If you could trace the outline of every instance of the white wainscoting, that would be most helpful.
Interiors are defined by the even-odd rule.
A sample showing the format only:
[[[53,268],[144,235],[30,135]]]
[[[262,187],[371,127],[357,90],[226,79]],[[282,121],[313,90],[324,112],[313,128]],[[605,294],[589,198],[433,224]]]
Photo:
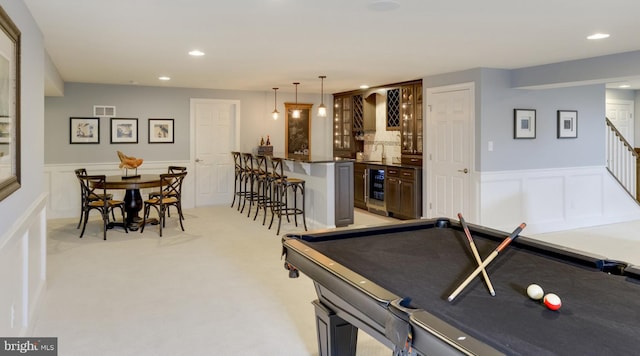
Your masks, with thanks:
[[[604,167],[586,167],[494,172],[482,172],[480,176],[480,225],[511,232],[521,222],[528,223],[524,235],[572,229],[635,220],[640,219],[640,207],[617,182]]]
[[[7,337],[14,337],[25,336],[33,318],[35,309],[46,284],[46,204],[47,198],[44,193],[23,213],[18,221],[8,229],[5,236],[0,236],[0,281],[2,281],[2,290],[0,298],[0,335]]]
[[[49,199],[47,207],[47,217],[51,219],[75,217],[80,217],[80,186],[74,171],[79,168],[85,168],[89,174],[121,175],[124,171],[118,168],[119,162],[112,163],[88,164],[51,164],[45,166],[45,191],[49,193]],[[171,162],[146,162],[138,168],[138,174],[153,174],[166,173],[168,165],[186,166],[188,172],[193,172],[193,167],[189,161]],[[194,207],[195,199],[194,174],[187,174],[183,186],[183,201],[182,206],[186,209]],[[124,199],[124,190],[112,190],[115,199]],[[142,198],[146,198],[146,193],[158,188],[141,189]]]

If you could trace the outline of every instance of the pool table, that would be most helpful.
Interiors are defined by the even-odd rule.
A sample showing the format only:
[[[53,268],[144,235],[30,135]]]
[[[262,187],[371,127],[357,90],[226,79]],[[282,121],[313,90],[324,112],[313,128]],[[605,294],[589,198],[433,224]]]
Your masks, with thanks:
[[[314,302],[320,355],[355,355],[358,329],[363,330],[392,349],[394,354],[449,355],[588,355],[624,355],[637,354],[640,340],[640,267],[519,236],[485,268],[497,295],[491,297],[481,273],[451,303],[446,299],[478,265],[459,221],[451,219],[426,219],[347,230],[330,230],[287,235],[282,239],[285,267],[293,278],[301,272],[313,280],[319,298]],[[481,258],[485,258],[510,234],[472,224],[468,224]],[[539,284],[547,292],[558,294],[562,301],[562,307],[556,311],[548,309],[540,302],[527,298],[526,289],[530,283]]]

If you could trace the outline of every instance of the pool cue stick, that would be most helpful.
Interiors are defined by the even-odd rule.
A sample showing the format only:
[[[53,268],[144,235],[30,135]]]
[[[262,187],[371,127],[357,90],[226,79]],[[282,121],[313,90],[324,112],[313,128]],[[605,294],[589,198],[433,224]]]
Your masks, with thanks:
[[[517,237],[522,230],[526,227],[526,223],[521,223],[492,253],[488,256],[486,260],[469,275],[466,280],[462,282],[458,288],[448,297],[448,301],[453,301],[458,294],[470,283],[472,279],[480,273],[489,263],[493,261],[502,250],[507,247],[508,244]]]
[[[461,213],[458,213],[458,217],[465,233],[476,261],[478,265],[482,265],[482,260],[479,255],[477,248],[466,223]],[[495,297],[495,291],[490,280],[485,268],[482,268],[481,272],[491,295]]]

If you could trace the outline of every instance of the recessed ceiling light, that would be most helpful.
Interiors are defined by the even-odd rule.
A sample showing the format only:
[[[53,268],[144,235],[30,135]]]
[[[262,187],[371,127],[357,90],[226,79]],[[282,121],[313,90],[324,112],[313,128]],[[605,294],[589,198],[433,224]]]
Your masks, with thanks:
[[[360,89],[368,89],[369,87],[368,85],[364,84],[362,85],[360,85]]]
[[[164,81],[169,81],[171,78],[167,76],[161,76],[157,79]]]
[[[193,56],[204,56],[205,53],[199,50],[193,50],[187,53],[190,55]]]
[[[609,34],[601,33],[598,33],[591,35],[586,38],[592,40],[602,39],[610,37],[610,35]]]
[[[631,86],[628,84],[622,84],[624,85],[619,85],[619,88],[628,88]]]

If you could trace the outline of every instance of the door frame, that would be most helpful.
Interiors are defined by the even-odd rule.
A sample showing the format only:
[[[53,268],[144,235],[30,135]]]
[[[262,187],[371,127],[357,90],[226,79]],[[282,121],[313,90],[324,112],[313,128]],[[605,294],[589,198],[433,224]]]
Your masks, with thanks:
[[[428,135],[428,128],[432,126],[433,117],[431,113],[432,98],[434,94],[464,90],[469,90],[470,98],[470,114],[469,126],[467,127],[469,138],[469,185],[468,204],[470,211],[465,214],[465,220],[476,223],[480,223],[480,215],[479,211],[480,203],[480,188],[479,175],[476,169],[476,157],[475,153],[476,135],[476,107],[475,82],[466,82],[457,84],[435,87],[425,88],[426,92],[426,99],[424,109],[425,124],[423,126],[423,135],[426,143],[424,148],[423,161],[423,168],[424,172],[423,177],[423,215],[427,218],[432,218],[431,213],[432,209],[429,209],[429,201],[428,197],[431,196],[431,183],[433,179],[432,172],[432,162],[429,156],[434,153],[430,138]]]
[[[193,180],[194,182],[193,197],[194,207],[197,207],[197,200],[198,190],[197,175],[195,174],[196,166],[196,157],[195,122],[196,120],[194,107],[196,103],[204,102],[214,104],[226,104],[234,106],[234,134],[233,132],[234,140],[233,151],[239,151],[240,143],[240,127],[241,125],[240,120],[241,100],[221,99],[199,98],[190,98],[189,114],[190,118],[190,163],[194,170],[194,176]]]

